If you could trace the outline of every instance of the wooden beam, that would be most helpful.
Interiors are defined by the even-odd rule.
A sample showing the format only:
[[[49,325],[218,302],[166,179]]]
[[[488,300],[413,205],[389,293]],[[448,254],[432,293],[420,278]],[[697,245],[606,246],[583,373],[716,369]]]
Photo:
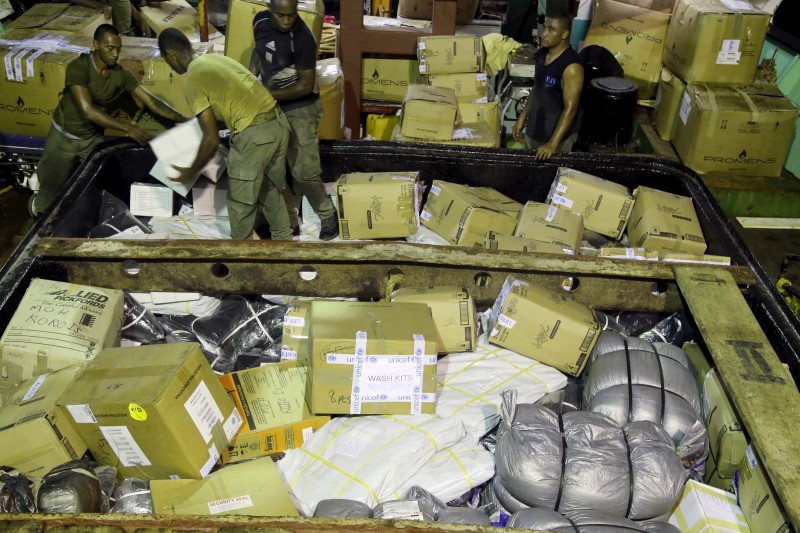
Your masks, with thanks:
[[[800,395],[795,384],[789,377],[730,274],[721,270],[705,270],[689,266],[675,266],[675,278],[721,377],[774,486],[795,529],[800,531]]]

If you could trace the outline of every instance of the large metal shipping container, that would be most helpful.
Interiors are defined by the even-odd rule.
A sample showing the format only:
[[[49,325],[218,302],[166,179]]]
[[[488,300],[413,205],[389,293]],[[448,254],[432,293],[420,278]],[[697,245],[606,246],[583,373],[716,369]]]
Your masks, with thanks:
[[[430,145],[341,142],[322,144],[324,181],[332,181],[345,172],[418,170],[426,185],[436,179],[476,186],[490,186],[518,201],[544,201],[558,166],[567,166],[633,188],[642,185],[693,198],[710,254],[730,256],[733,267],[663,263],[650,263],[588,257],[536,254],[394,242],[295,243],[262,241],[132,241],[85,239],[96,222],[103,189],[126,200],[133,181],[153,181],[146,174],[155,161],[151,150],[117,140],[99,147],[80,168],[53,210],[37,224],[0,273],[0,327],[5,327],[33,276],[129,290],[344,296],[373,300],[385,297],[393,288],[459,285],[469,288],[477,304],[483,308],[493,303],[508,273],[542,287],[569,292],[569,297],[599,310],[686,312],[692,319],[713,359],[794,526],[800,528],[800,445],[795,437],[800,426],[800,396],[792,378],[800,377],[800,341],[797,322],[697,176],[682,165],[654,158],[559,153],[546,163],[536,162],[530,154],[500,150]],[[389,522],[298,519],[248,520],[241,517],[213,518],[70,516],[28,516],[8,517],[3,527],[36,532],[58,525],[106,526],[115,531],[145,528],[201,529],[205,531],[270,528],[282,531],[387,531],[397,528]],[[422,531],[481,531],[490,529],[442,524],[402,522],[402,526]],[[789,365],[791,377],[781,364]]]

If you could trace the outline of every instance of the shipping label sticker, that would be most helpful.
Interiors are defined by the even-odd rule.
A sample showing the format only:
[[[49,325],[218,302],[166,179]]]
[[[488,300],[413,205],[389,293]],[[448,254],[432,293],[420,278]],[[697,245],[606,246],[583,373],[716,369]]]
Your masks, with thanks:
[[[39,376],[31,386],[23,397],[21,403],[27,402],[29,400],[34,396],[41,386],[49,374],[46,373]]]
[[[682,122],[685,126],[688,121],[689,115],[691,111],[691,98],[688,92],[689,91],[685,91],[683,97],[680,108],[679,114]]]
[[[425,50],[426,48],[426,44],[424,41],[420,40],[419,42],[418,40],[418,49],[421,50]]]
[[[195,390],[189,398],[184,404],[184,406],[204,440],[208,444],[212,437],[212,429],[216,423],[223,423],[223,417],[221,412],[210,392],[206,383],[201,381]]]
[[[281,355],[281,360],[297,360],[297,352],[293,350],[288,349],[288,347],[284,346],[281,349],[280,357]]]
[[[305,324],[304,317],[292,316],[284,316],[284,325],[289,326],[293,326],[302,328]]]
[[[441,194],[441,189],[440,187],[435,185],[431,185],[430,192],[430,193],[435,195],[438,196]]]
[[[220,458],[220,455],[215,446],[213,442],[208,450],[209,458],[204,465],[200,468],[199,472],[201,477],[205,478],[211,471],[217,462]]]
[[[514,327],[517,321],[503,314],[499,314],[497,323],[500,325],[509,329]]]
[[[488,77],[486,73],[480,73],[476,74],[476,79],[479,83],[483,87],[487,86]]]
[[[415,178],[409,176],[393,175],[392,178],[393,180],[412,181],[416,181]]]
[[[428,211],[424,210],[423,210],[420,216],[421,219],[427,222],[431,220],[432,216]]]
[[[239,413],[236,407],[234,407],[231,414],[227,420],[223,425],[223,429],[228,440],[231,440],[236,434],[243,424],[243,418]]]
[[[310,439],[314,432],[314,429],[311,427],[306,427],[301,430],[301,432],[302,438],[304,443]]]
[[[559,209],[555,206],[551,206],[548,208],[548,212],[545,218],[546,223],[547,222],[552,222],[554,219]]]
[[[558,193],[565,194],[567,193],[568,187],[567,185],[559,181],[556,185],[556,190]]]
[[[741,0],[721,0],[721,3],[725,5],[729,9],[736,11],[757,11],[754,7],[750,2]]]
[[[746,454],[747,462],[751,470],[755,469],[758,465],[756,457],[752,445],[747,446],[745,454]]]
[[[571,209],[573,205],[573,200],[567,198],[559,194],[553,194],[551,199],[553,203],[564,206],[568,209]]]
[[[250,507],[253,507],[253,503],[251,497],[247,495],[240,496],[207,502],[210,514],[217,514]]]
[[[128,407],[129,413],[132,418],[137,421],[147,421],[147,414],[146,410],[139,405],[135,403],[130,403]]]
[[[100,426],[100,430],[106,440],[124,467],[139,466],[150,466],[151,463],[133,437],[129,429],[125,426]]]
[[[740,47],[740,40],[736,39],[725,39],[717,56],[716,64],[723,64],[725,65],[738,64],[741,58]]]
[[[360,388],[361,402],[380,402],[403,396],[418,394],[421,392],[422,376],[422,358],[410,355],[390,355],[381,357],[373,356],[366,356],[361,370],[360,381]]]
[[[383,512],[382,519],[418,520],[419,521],[424,520],[419,508],[419,503],[415,500],[410,501],[395,501],[385,502],[383,505]]]
[[[66,407],[72,416],[76,423],[98,423],[88,404],[83,404],[81,405],[67,405]]]
[[[637,258],[636,251],[632,248],[625,248],[625,254],[626,258],[631,259]]]

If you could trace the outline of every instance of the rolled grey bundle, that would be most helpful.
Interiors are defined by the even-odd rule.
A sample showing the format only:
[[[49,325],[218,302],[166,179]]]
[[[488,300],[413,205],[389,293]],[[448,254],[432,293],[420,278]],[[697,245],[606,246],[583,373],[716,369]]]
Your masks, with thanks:
[[[406,499],[401,500],[394,500],[383,502],[375,506],[372,511],[373,515],[372,517],[378,519],[418,519],[417,516],[421,515],[423,521],[430,522],[435,521],[435,513],[430,503],[424,500]]]
[[[489,486],[495,498],[502,508],[510,513],[514,513],[530,507],[530,506],[516,499],[503,484],[503,480],[497,475],[495,475]]]
[[[507,506],[501,488],[507,489],[508,495],[525,505],[567,512],[577,510],[604,510],[614,515],[643,520],[655,517],[668,512],[679,498],[686,476],[667,433],[652,422],[634,422],[621,428],[610,418],[602,414],[580,411],[567,413],[560,417],[548,409],[528,404],[516,405],[514,391],[507,391],[503,396],[503,421],[499,432],[495,456],[497,475],[492,485],[500,503],[510,511],[518,510]]]
[[[648,520],[636,523],[645,531],[651,533],[681,533],[681,531],[678,527],[663,521]]]
[[[465,507],[449,507],[440,511],[437,515],[437,521],[440,522],[475,525],[492,526],[491,521],[487,515],[479,510]]]
[[[347,499],[328,499],[319,501],[313,515],[315,517],[342,518],[372,518],[372,509],[367,505],[359,501]]]
[[[662,425],[672,439],[685,466],[691,469],[702,463],[708,452],[708,441],[706,429],[700,416],[701,410],[700,395],[690,369],[690,363],[684,352],[675,346],[663,343],[650,343],[638,338],[626,338],[615,332],[603,331],[591,355],[591,364],[584,384],[583,409],[604,414],[621,425],[631,421],[648,420]]]
[[[574,511],[568,512],[563,515],[555,511],[532,508],[515,513],[507,523],[507,527],[545,531],[555,531],[563,533],[617,533],[650,531],[666,533],[679,533],[679,530],[668,529],[658,530],[646,530],[639,524],[626,518],[599,511]],[[671,528],[670,524],[663,524]]]

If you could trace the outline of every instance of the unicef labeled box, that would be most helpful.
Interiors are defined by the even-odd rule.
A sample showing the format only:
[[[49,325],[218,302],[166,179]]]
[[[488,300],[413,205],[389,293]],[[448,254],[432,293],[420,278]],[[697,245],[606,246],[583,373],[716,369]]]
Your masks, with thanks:
[[[314,300],[311,305],[309,404],[312,413],[317,415],[330,414],[431,414],[435,412],[437,345],[437,335],[430,308],[423,303],[385,303]]]

